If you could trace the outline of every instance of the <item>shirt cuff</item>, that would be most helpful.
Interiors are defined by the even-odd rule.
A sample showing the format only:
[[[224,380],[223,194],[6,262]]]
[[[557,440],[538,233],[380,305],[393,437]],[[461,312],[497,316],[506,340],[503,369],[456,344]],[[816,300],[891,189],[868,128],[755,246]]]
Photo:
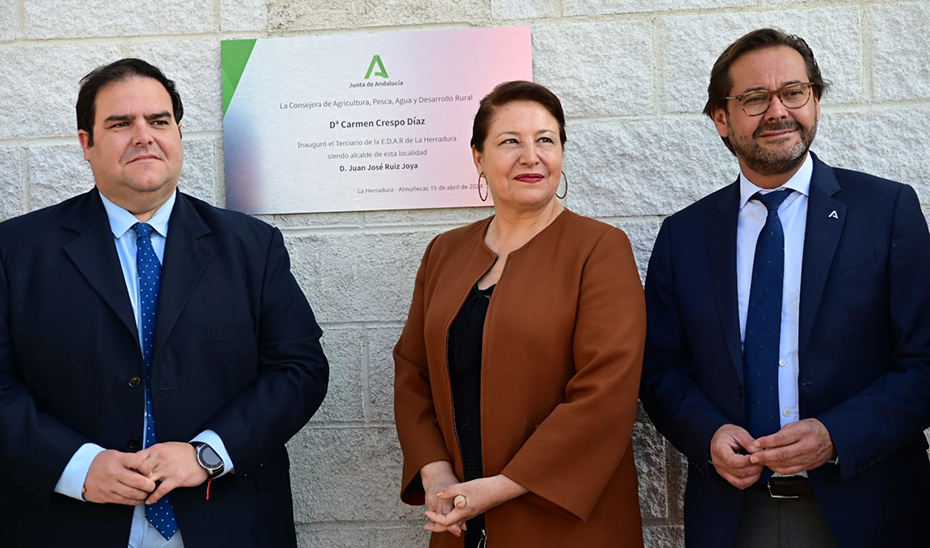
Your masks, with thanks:
[[[218,477],[234,472],[234,465],[226,449],[225,445],[220,437],[215,431],[208,429],[195,436],[191,441],[197,441],[202,442],[210,446],[218,455],[223,460],[224,466],[223,472]]]
[[[89,469],[93,461],[99,453],[103,452],[104,448],[98,445],[91,443],[84,443],[74,454],[65,468],[54,489],[55,492],[78,500],[84,500],[83,493],[84,487]]]

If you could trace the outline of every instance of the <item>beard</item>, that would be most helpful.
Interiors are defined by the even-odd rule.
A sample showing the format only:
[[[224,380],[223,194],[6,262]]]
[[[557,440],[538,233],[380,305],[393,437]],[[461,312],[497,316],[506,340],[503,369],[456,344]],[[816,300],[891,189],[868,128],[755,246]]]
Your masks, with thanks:
[[[743,160],[748,168],[761,175],[768,176],[789,173],[801,164],[816,135],[817,127],[816,121],[812,126],[805,126],[794,120],[784,120],[768,123],[761,123],[752,136],[735,136],[727,114],[727,125],[730,136],[730,143],[738,157]],[[761,133],[769,131],[779,131],[784,129],[799,130],[799,140],[794,144],[786,148],[763,148],[755,138]]]

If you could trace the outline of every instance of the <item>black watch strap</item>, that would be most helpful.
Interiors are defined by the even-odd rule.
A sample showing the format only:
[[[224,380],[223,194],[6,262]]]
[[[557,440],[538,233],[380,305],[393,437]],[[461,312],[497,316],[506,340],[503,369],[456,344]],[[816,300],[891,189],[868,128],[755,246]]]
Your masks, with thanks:
[[[203,442],[197,441],[191,441],[191,445],[195,448],[197,461],[199,465],[207,471],[209,477],[213,478],[222,474],[225,468],[225,463],[216,451],[209,445]]]

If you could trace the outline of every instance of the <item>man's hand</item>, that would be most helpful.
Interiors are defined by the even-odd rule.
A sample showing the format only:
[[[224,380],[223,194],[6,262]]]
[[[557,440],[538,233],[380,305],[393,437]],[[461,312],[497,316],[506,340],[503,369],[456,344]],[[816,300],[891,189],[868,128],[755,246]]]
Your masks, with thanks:
[[[84,496],[85,500],[96,503],[110,503],[136,506],[142,503],[156,487],[154,480],[149,477],[151,470],[144,458],[137,453],[125,453],[114,450],[107,450],[98,454],[92,462],[86,477],[84,487]]]
[[[452,501],[439,498],[437,494],[445,491],[449,486],[457,484],[459,480],[454,474],[450,463],[446,461],[436,461],[423,466],[420,471],[421,479],[424,487],[426,502],[430,510],[427,514],[446,515],[454,509]],[[449,532],[459,538],[466,527],[464,521],[450,522],[445,525],[440,525],[431,521],[424,526],[425,530],[432,532]]]
[[[155,482],[161,482],[158,486],[144,502],[149,505],[153,504],[178,487],[193,487],[201,484],[209,478],[207,472],[197,461],[196,450],[191,444],[182,442],[167,442],[156,444],[138,453],[145,461],[151,470],[149,477]]]
[[[755,440],[750,460],[755,464],[767,466],[775,472],[788,475],[817,468],[835,456],[835,449],[830,435],[826,428],[819,420],[813,418],[790,423],[775,433]]]
[[[756,451],[752,448],[753,438],[745,429],[735,425],[729,424],[720,427],[714,435],[711,441],[710,448],[711,460],[719,475],[735,487],[739,489],[745,489],[758,481],[763,470],[763,464],[751,462],[751,456],[744,453]]]

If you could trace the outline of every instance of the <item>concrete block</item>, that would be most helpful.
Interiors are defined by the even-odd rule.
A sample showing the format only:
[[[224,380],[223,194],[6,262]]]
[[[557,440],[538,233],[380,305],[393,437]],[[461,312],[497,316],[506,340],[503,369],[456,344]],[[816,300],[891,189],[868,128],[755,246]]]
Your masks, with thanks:
[[[74,1],[64,2],[57,0],[24,0],[26,36],[32,39],[77,38],[124,36],[196,34],[214,31],[219,25],[214,3],[195,0],[166,0],[161,2],[123,3],[116,4],[103,0]]]
[[[94,179],[89,165],[83,158],[83,152],[75,138],[75,143],[67,145],[34,145],[29,148],[27,157],[29,178],[29,200],[26,206],[31,211],[56,204],[78,194],[86,192],[94,187]]]
[[[570,16],[634,13],[641,12],[665,12],[675,10],[699,10],[743,6],[753,6],[758,4],[755,0],[564,0],[564,14]]]
[[[215,140],[211,138],[206,139],[193,137],[185,137],[183,141],[185,160],[179,183],[180,190],[214,205],[218,205],[215,189],[217,176],[216,171]]]
[[[619,228],[626,233],[631,242],[641,280],[645,280],[648,263],[661,223],[664,218],[662,215],[643,218],[615,218],[601,219]]]
[[[175,81],[184,105],[184,115],[181,121],[183,130],[187,133],[222,130],[222,90],[220,44],[218,40],[178,40],[135,43],[130,48],[130,55],[141,58],[156,66],[169,78]]]
[[[370,414],[370,420],[394,422],[394,370],[393,349],[400,337],[403,327],[368,327],[366,333],[368,348],[368,367]]]
[[[25,213],[25,180],[23,156],[24,152],[23,148],[12,146],[0,147],[0,222],[7,220]]]
[[[930,125],[930,108],[910,106],[903,108],[843,113],[823,112],[817,138],[812,147],[822,160],[834,166],[861,171],[913,185],[924,205],[930,203],[930,150],[927,146],[927,129]]]
[[[319,228],[359,228],[363,226],[363,212],[338,212],[335,213],[280,214],[256,216],[284,230],[301,230]]]
[[[331,548],[386,548],[393,547],[416,548],[427,548],[429,541],[429,533],[424,531],[421,524],[400,525],[395,524],[379,524],[357,527],[353,524],[349,526],[342,524],[334,526],[298,526],[298,545],[302,548],[316,548],[320,547]]]
[[[322,405],[313,418],[313,422],[352,421],[364,421],[363,393],[363,370],[362,359],[363,351],[362,330],[358,328],[335,328],[323,325],[324,334],[322,344],[330,366],[330,378],[328,392]]]
[[[287,236],[288,246],[291,252],[292,269],[317,314],[318,320],[324,323],[340,322],[403,321],[408,311],[416,272],[427,244],[435,231],[376,234],[361,233],[331,234],[316,234],[308,236]]]
[[[16,7],[18,2],[15,0],[0,0],[0,41],[14,40],[17,34],[17,29],[19,25]]]
[[[688,476],[688,462],[686,457],[675,449],[671,442],[666,442],[666,449],[668,477],[668,492],[667,494],[669,502],[669,523],[684,524],[684,510],[683,512],[685,489]]]
[[[265,0],[220,0],[220,28],[224,31],[243,31],[264,32],[268,24],[268,7]]]
[[[429,544],[430,533],[424,530],[423,526],[426,522],[425,517],[419,516],[419,519],[411,525],[381,529],[373,528],[368,528],[368,548],[381,548],[394,547],[417,548],[427,548]]]
[[[355,19],[359,27],[380,27],[402,25],[450,23],[468,23],[477,24],[490,22],[490,4],[485,0],[357,0]]]
[[[639,495],[641,512],[644,520],[666,518],[668,501],[667,496],[667,482],[665,440],[654,428],[640,405],[637,414],[637,421],[634,426],[633,437],[636,464],[639,483]]]
[[[862,100],[863,91],[862,82],[861,20],[859,7],[778,11],[742,11],[722,14],[670,17],[666,19],[664,33],[664,60],[666,80],[663,98],[667,112],[701,112],[707,99],[707,87],[714,62],[729,44],[752,30],[765,27],[775,27],[804,38],[810,46],[817,60],[824,78],[835,83],[824,98],[830,103],[854,103]]]
[[[685,548],[684,537],[684,527],[680,525],[665,526],[665,525],[644,526],[644,536],[645,546],[649,548]]]
[[[332,548],[356,548],[368,546],[367,531],[342,525],[338,527],[324,527],[298,524],[297,529],[298,547],[303,548],[317,548],[321,547]]]
[[[0,112],[4,113],[0,118],[0,139],[30,138],[54,136],[74,136],[77,147],[75,112],[75,106],[80,79],[94,68],[121,57],[118,47],[114,45],[26,45],[11,44],[0,46],[0,75],[16,75],[16,77],[0,77]]]
[[[548,87],[559,96],[567,117],[595,117],[651,114],[653,110],[652,35],[652,23],[615,21],[611,22],[542,24],[533,28],[534,80]]]
[[[226,194],[225,177],[224,154],[224,142],[222,137],[219,137],[214,143],[215,173],[216,179],[214,182],[214,194],[216,197],[217,205],[226,208]]]
[[[491,15],[494,20],[509,20],[520,19],[541,18],[549,16],[552,11],[552,6],[550,0],[491,0]]]
[[[268,29],[275,33],[281,33],[317,29],[344,29],[357,27],[352,3],[335,3],[325,0],[267,0],[267,9]]]
[[[926,62],[930,44],[930,2],[909,2],[876,6],[872,10],[873,61],[872,66],[873,74],[872,81],[876,100],[895,100],[926,99],[930,98],[930,68]]]
[[[642,120],[572,125],[569,129],[569,139],[564,166],[571,183],[569,191],[570,207],[580,214],[596,217],[608,217],[670,214],[736,179],[739,166],[720,140],[710,120],[702,116],[679,116],[660,120]]]
[[[399,501],[402,457],[394,428],[321,428],[307,427],[296,435],[288,444],[291,457],[291,474],[296,523],[396,521],[421,519],[421,507],[408,506]]]

